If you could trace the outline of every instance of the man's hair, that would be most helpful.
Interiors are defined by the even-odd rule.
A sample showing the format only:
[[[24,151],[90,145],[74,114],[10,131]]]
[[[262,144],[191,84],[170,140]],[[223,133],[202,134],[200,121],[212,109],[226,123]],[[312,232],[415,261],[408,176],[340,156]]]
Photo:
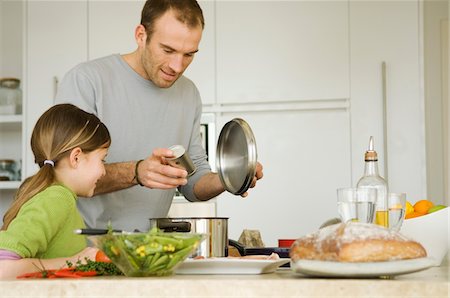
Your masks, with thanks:
[[[157,19],[164,15],[167,11],[171,10],[174,12],[176,19],[190,28],[194,28],[201,25],[202,29],[204,28],[204,19],[202,10],[196,0],[147,0],[142,10],[141,17],[141,24],[145,27],[148,38],[147,41],[148,43],[154,31],[154,25]]]

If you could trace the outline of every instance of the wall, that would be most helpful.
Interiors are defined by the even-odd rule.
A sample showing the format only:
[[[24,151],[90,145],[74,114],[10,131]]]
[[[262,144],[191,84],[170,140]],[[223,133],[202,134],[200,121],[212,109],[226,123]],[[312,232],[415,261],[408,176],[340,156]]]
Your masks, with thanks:
[[[2,76],[3,70],[3,48],[3,34],[4,36],[3,29],[4,28],[3,21],[3,1],[0,1],[0,77]]]

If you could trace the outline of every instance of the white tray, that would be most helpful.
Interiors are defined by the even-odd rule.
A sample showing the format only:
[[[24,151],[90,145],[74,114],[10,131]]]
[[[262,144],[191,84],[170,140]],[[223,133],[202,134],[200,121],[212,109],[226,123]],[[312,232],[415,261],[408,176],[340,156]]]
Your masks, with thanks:
[[[197,259],[199,260],[189,259],[183,262],[175,271],[176,274],[261,274],[274,272],[279,266],[289,263],[290,259],[286,258],[275,260],[266,260],[223,258],[209,258],[205,259]]]
[[[333,277],[368,277],[391,276],[411,273],[423,270],[433,266],[434,260],[430,258],[418,258],[420,259],[403,260],[384,262],[375,262],[357,263],[339,262],[325,261],[305,260],[291,261],[291,269],[296,273],[310,276]]]

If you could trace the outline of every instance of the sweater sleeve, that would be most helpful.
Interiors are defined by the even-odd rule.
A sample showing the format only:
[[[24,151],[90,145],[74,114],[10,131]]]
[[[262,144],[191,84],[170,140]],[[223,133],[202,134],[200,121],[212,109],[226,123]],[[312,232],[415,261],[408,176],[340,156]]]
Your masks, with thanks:
[[[31,258],[41,254],[47,250],[49,242],[54,238],[58,231],[64,224],[70,213],[76,208],[75,199],[66,193],[62,192],[47,192],[38,194],[25,204],[21,208],[17,216],[10,224],[7,230],[0,232],[0,248],[14,252],[24,258]]]

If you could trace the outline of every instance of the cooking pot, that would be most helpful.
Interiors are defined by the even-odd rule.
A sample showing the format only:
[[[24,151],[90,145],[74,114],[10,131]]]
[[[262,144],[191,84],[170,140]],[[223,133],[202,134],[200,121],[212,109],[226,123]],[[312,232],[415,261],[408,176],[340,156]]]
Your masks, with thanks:
[[[150,218],[150,228],[156,227],[166,232],[181,232],[202,233],[207,235],[207,237],[199,246],[192,256],[193,257],[201,256],[206,258],[213,257],[224,257],[228,256],[228,218],[222,217],[180,217],[178,218]]]

